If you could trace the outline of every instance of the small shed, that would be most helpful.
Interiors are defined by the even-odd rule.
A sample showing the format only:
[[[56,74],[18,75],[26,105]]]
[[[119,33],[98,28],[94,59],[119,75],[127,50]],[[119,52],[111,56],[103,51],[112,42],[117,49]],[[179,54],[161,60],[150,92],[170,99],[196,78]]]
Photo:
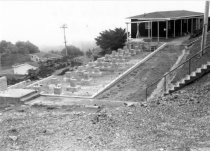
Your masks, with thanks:
[[[35,70],[38,68],[27,63],[23,63],[25,64],[14,65],[12,66],[13,68],[14,74],[23,75],[27,75],[28,74],[28,70],[31,69]]]

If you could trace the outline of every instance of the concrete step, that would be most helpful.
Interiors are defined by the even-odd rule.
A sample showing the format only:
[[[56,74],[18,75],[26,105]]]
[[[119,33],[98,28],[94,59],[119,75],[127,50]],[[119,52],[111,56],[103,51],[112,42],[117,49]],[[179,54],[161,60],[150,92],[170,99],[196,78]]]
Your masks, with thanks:
[[[201,76],[206,72],[210,71],[210,62],[206,62],[208,63],[202,65],[201,67],[196,69],[197,70],[190,73],[192,74],[188,75],[187,75],[182,79],[175,84],[168,90],[164,93],[164,95],[168,95],[168,94],[172,93],[177,90],[189,83],[193,81]]]
[[[201,68],[203,69],[207,69],[207,64],[204,64],[204,66],[203,64]]]
[[[201,68],[197,68],[196,71],[196,73],[201,73]]]
[[[20,101],[23,102],[33,99],[41,95],[37,92],[36,93],[32,93],[22,97],[21,99],[20,97]]]

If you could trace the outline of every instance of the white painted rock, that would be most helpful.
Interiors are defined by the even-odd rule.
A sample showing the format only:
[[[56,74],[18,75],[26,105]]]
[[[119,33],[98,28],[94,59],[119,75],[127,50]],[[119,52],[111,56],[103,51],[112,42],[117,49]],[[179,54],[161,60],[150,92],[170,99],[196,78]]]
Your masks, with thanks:
[[[16,136],[9,136],[10,139],[14,141],[15,141],[19,138]]]

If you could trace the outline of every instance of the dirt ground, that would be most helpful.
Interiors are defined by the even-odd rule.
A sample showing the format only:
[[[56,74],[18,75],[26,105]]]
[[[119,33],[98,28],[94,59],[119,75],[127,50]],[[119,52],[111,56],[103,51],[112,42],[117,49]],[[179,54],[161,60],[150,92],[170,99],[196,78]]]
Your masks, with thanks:
[[[56,106],[35,105],[31,107],[25,106],[17,107],[7,111],[1,111],[0,120],[0,147],[2,151],[12,150],[29,151],[27,150],[36,151],[42,150],[47,151],[98,150],[151,151],[210,151],[210,105],[209,101],[210,95],[210,73],[199,81],[172,95],[154,100],[146,105],[134,105],[116,104],[112,107],[90,108],[85,108],[78,105]]]
[[[163,76],[173,65],[174,64],[181,53],[183,48],[182,46],[172,44],[167,46],[160,51],[152,57],[146,62],[141,65],[126,77],[124,78],[111,88],[98,97],[98,99],[112,99],[120,101],[137,101],[135,102],[145,101],[145,94],[146,86],[153,83],[154,82]]]
[[[168,47],[157,54],[162,59],[150,59],[148,64],[141,65],[141,70],[137,69],[126,78],[109,90],[100,96],[100,99],[90,100],[80,100],[76,99],[72,100],[61,100],[58,98],[49,98],[48,102],[44,97],[42,98],[46,104],[39,104],[39,100],[27,105],[13,106],[0,110],[0,151],[66,151],[89,150],[104,150],[142,151],[210,151],[210,85],[210,74],[208,74],[196,82],[173,94],[165,97],[160,97],[143,104],[130,102],[127,101],[139,101],[144,99],[141,96],[144,92],[145,85],[142,80],[149,82],[156,79],[165,73],[171,67],[178,57],[181,52],[181,48],[175,51],[179,46],[174,47]]]

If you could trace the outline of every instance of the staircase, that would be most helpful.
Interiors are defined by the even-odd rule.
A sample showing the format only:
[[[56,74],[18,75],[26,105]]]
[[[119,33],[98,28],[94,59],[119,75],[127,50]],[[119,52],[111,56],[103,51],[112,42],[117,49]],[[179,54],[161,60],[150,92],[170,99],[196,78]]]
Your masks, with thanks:
[[[182,88],[188,84],[194,81],[202,76],[207,73],[210,72],[210,62],[206,62],[208,63],[204,64],[200,67],[195,70],[197,71],[193,71],[190,75],[187,75],[182,79],[175,84],[164,93],[164,95],[167,95],[172,93]]]
[[[40,96],[40,93],[35,91],[33,91],[33,92],[21,97],[20,99],[19,97],[19,101],[23,102],[31,100]]]

